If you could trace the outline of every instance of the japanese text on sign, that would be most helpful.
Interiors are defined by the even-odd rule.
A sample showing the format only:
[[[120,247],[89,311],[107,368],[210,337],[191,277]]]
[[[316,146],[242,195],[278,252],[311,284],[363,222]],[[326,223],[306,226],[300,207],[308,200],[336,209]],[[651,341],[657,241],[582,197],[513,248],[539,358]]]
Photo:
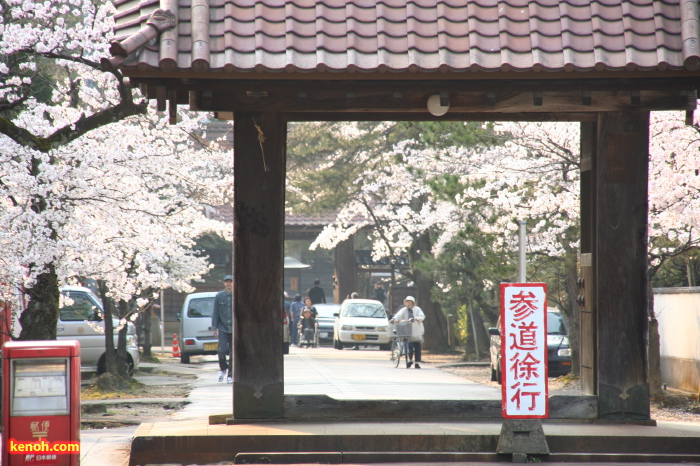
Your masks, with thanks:
[[[501,284],[501,329],[502,387],[502,404],[503,416],[507,418],[544,418],[548,416],[547,360],[546,298],[546,284],[527,283],[523,284]]]

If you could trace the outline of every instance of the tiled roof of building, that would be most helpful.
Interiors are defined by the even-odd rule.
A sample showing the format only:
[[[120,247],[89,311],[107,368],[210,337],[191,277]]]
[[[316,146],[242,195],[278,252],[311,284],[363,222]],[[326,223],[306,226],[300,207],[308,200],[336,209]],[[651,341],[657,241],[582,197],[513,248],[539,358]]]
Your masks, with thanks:
[[[285,226],[289,228],[300,227],[313,227],[319,229],[329,224],[333,223],[336,219],[336,212],[330,212],[322,214],[295,214],[287,213],[285,216]],[[220,206],[206,206],[205,213],[207,217],[221,221],[233,223],[233,207],[230,205],[222,205]]]
[[[118,0],[115,32],[118,43],[111,50],[114,55],[106,65],[123,69],[173,71],[274,72],[428,72],[657,70],[676,69],[697,70],[700,66],[700,22],[697,0],[246,0]],[[177,27],[158,34],[145,23],[157,8],[171,11],[177,20]]]
[[[204,210],[206,217],[216,220],[233,224],[233,205],[220,205],[218,206],[205,206]]]
[[[336,215],[335,211],[330,213],[320,214],[295,214],[287,213],[285,216],[285,227],[298,226],[314,226],[316,227],[329,225],[336,220]]]

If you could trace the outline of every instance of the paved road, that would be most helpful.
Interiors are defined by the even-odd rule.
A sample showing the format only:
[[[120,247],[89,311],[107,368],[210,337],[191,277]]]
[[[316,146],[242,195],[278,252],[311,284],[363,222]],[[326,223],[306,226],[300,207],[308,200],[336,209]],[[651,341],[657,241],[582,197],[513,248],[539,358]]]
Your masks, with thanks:
[[[339,351],[325,347],[305,349],[292,348],[290,355],[285,356],[285,394],[326,394],[339,399],[404,399],[408,398],[443,399],[499,399],[499,390],[493,387],[485,387],[428,365],[419,370],[393,367],[389,362],[387,353],[369,349]],[[191,402],[185,409],[173,413],[170,419],[181,421],[196,420],[205,420],[208,415],[230,413],[232,406],[232,385],[215,381],[218,368],[215,357],[193,358],[193,364],[183,365],[173,358],[166,358],[158,368],[196,375],[189,398]],[[83,465],[127,466],[130,442],[136,427],[118,429],[90,430],[82,431],[81,460]],[[689,429],[687,424],[676,427],[671,423],[659,423],[664,427],[645,431],[651,434],[660,432],[664,435],[681,437],[690,435],[697,436],[699,428]],[[639,426],[594,426],[586,426],[590,430],[604,430],[603,435],[622,435],[638,436]],[[565,423],[560,425],[550,424],[544,427],[556,433],[567,429],[576,431],[575,435],[580,435],[581,426]],[[149,378],[152,382],[160,378]]]
[[[293,347],[289,355],[285,356],[285,394],[325,394],[337,399],[421,399],[444,400],[468,399],[475,400],[500,400],[500,389],[475,383],[426,364],[422,364],[422,369],[406,369],[404,364],[396,368],[389,362],[389,353],[372,348],[340,351],[328,347],[312,348],[298,348]]]
[[[285,384],[285,394],[325,394],[338,399],[500,399],[499,390],[474,383],[426,364],[420,369],[395,368],[390,363],[387,352],[374,349],[346,350],[340,351],[327,347],[305,349],[292,347],[289,355],[284,356]],[[183,409],[172,414],[171,420],[203,419],[212,414],[223,414],[232,412],[232,396],[231,385],[216,382],[218,364],[214,356],[192,357],[192,364],[182,365],[174,358],[162,358],[163,364],[156,365],[159,369],[198,375],[188,398],[191,403]],[[129,444],[136,427],[127,427],[118,429],[86,430],[82,432],[81,461],[85,465],[102,464],[120,466],[127,464]],[[143,377],[142,382],[165,381],[161,378]]]
[[[487,400],[500,399],[500,391],[495,388],[478,384],[426,364],[420,369],[395,368],[388,359],[388,352],[373,349],[347,350],[339,351],[329,347],[303,348],[291,347],[289,355],[284,356],[285,395],[324,394],[337,399],[436,399],[449,400],[462,399]],[[230,385],[216,382],[218,367],[215,357],[208,356],[194,359],[192,364],[170,367],[197,374],[198,378],[189,396],[191,403],[182,410],[173,413],[172,418],[180,420],[197,418],[211,414],[223,414],[232,412],[232,394]]]

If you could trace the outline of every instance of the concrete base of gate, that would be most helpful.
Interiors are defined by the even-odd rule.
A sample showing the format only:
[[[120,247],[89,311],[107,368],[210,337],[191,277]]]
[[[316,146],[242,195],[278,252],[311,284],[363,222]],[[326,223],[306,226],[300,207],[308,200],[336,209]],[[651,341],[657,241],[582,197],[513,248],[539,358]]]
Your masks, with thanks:
[[[284,399],[284,410],[286,418],[298,420],[353,420],[392,419],[430,419],[470,421],[475,420],[501,420],[502,409],[501,400],[365,400],[337,399],[324,395],[287,395]],[[593,420],[597,418],[598,409],[597,397],[588,395],[570,396],[549,396],[549,418],[565,420]],[[225,422],[219,418],[217,422]]]
[[[513,462],[527,462],[528,455],[549,455],[550,451],[548,447],[541,420],[537,419],[505,419],[502,423],[502,427],[497,448],[497,454],[513,454]]]
[[[495,454],[503,422],[443,420],[380,420],[359,422],[325,421],[269,421],[234,425],[210,424],[207,418],[200,421],[166,421],[142,424],[135,434],[130,451],[130,465],[165,464],[210,464],[218,462],[252,463],[254,458],[264,458],[266,462],[279,464],[308,463],[342,464],[349,463],[467,462],[471,461],[512,462],[512,455]],[[544,462],[678,462],[700,463],[700,425],[665,423],[655,426],[624,424],[609,422],[567,422],[544,420],[543,427],[551,455],[534,455]]]

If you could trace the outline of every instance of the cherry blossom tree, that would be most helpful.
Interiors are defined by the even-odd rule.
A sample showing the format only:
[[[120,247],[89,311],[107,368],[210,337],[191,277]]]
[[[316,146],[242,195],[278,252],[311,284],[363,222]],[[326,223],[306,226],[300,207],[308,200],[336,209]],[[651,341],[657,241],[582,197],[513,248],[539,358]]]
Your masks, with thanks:
[[[107,292],[103,299],[109,310],[109,300],[114,300],[115,317],[121,318],[121,325],[156,296],[155,291],[168,287],[185,291],[191,290],[189,282],[209,270],[205,259],[191,249],[197,236],[205,232],[217,232],[231,239],[230,229],[204,217],[202,205],[221,205],[230,193],[232,159],[228,150],[202,146],[192,134],[199,123],[183,114],[183,122],[177,126],[168,126],[152,108],[147,116],[132,117],[122,122],[98,128],[75,141],[51,152],[51,157],[36,167],[37,176],[30,176],[29,164],[36,159],[34,152],[7,140],[8,152],[0,151],[1,163],[9,168],[1,175],[5,201],[0,216],[8,227],[0,237],[6,246],[3,261],[13,261],[15,268],[4,271],[3,282],[31,284],[32,274],[44,273],[36,265],[43,263],[55,272],[57,286],[76,277],[92,277],[103,283]],[[31,208],[32,194],[40,191],[47,207],[38,213]],[[20,319],[23,333],[36,327],[26,317],[26,310]],[[110,346],[111,318],[106,317],[107,345]],[[120,343],[126,336],[124,327]]]
[[[649,348],[648,357],[651,395],[661,393],[660,348],[657,317],[654,311],[653,294],[651,288],[651,282],[664,265],[673,259],[697,253],[700,246],[700,237],[697,232],[700,227],[700,132],[697,125],[686,125],[684,112],[652,112],[650,130],[649,219],[648,223],[649,245]]]
[[[510,219],[517,218],[529,220],[529,253],[533,256],[559,258],[565,269],[565,291],[559,301],[573,318],[574,328],[571,333],[573,349],[578,347],[578,324],[573,299],[577,292],[575,282],[576,275],[579,226],[578,171],[578,125],[562,123],[511,123],[495,128],[502,134],[509,135],[505,153],[498,157],[486,155],[481,165],[486,183],[482,189],[464,194],[477,199],[491,199],[490,203],[498,214],[493,222],[485,222],[481,227],[486,231],[496,230],[504,241],[514,241],[516,225]],[[700,241],[697,234],[700,202],[700,164],[698,160],[698,127],[685,125],[683,112],[654,112],[651,117],[649,158],[649,286],[654,276],[667,261],[697,249]],[[658,330],[653,310],[653,295],[650,288],[649,316],[650,320],[649,336],[650,384],[652,391],[660,389]],[[475,206],[474,201],[461,203],[466,210]]]
[[[652,275],[668,260],[698,247],[700,240],[698,233],[700,225],[700,161],[698,157],[700,150],[700,131],[697,125],[686,125],[684,112],[653,112],[651,120],[650,131],[649,230],[649,246],[650,268]]]
[[[445,224],[447,219],[455,221],[459,214],[456,204],[433,199],[427,179],[445,173],[450,173],[462,164],[466,151],[458,150],[453,154],[449,152],[436,156],[435,151],[411,148],[415,141],[405,141],[396,145],[394,149],[372,157],[372,166],[361,172],[354,182],[356,189],[355,195],[338,213],[335,223],[327,226],[310,247],[331,248],[366,226],[373,225],[373,258],[378,259],[386,257],[396,258],[404,252],[408,253],[412,268],[409,276],[416,285],[421,300],[419,304],[427,316],[425,342],[427,348],[446,349],[446,316],[432,303],[432,289],[435,283],[434,275],[417,266],[421,260],[432,255],[431,229],[438,224]]]
[[[468,225],[493,239],[493,243],[476,245],[473,232],[465,242],[479,255],[498,253],[507,257],[517,238],[516,218],[537,218],[531,233],[537,239],[532,250],[543,257],[558,256],[577,247],[578,185],[578,152],[561,149],[578,140],[578,133],[562,125],[567,141],[545,136],[541,126],[500,125],[497,129],[499,136],[507,141],[505,146],[476,150],[454,147],[442,150],[422,148],[412,140],[397,144],[393,150],[383,154],[383,161],[364,171],[353,183],[360,188],[355,198],[340,211],[335,223],[327,227],[312,246],[331,247],[368,224],[374,225],[374,254],[376,258],[396,256],[397,251],[407,250],[415,265],[442,254],[450,243],[462,236]],[[427,267],[417,267],[412,271],[421,296],[431,296],[432,284],[439,283],[439,274],[429,273]],[[469,275],[470,287],[489,286],[490,280]],[[432,314],[438,334],[445,328],[441,311]],[[510,143],[511,133],[517,129],[530,130],[518,134],[521,146]],[[575,254],[570,270],[571,283],[575,285],[576,267]],[[476,325],[482,343],[488,341],[482,325]],[[445,284],[445,292],[456,293],[456,286]],[[430,344],[433,336],[426,334],[426,344]],[[469,286],[462,281],[458,288]],[[447,188],[448,181],[455,186]]]
[[[478,209],[484,214],[478,228],[492,235],[504,250],[517,251],[519,221],[526,221],[528,241],[528,280],[548,282],[549,299],[557,303],[560,309],[569,316],[571,344],[573,348],[578,348],[578,322],[576,318],[577,264],[579,241],[579,182],[580,176],[579,125],[568,123],[543,123],[539,122],[521,123],[510,122],[496,125],[495,131],[504,141],[504,145],[478,155],[473,161],[477,167],[475,176],[481,181],[480,186],[473,186],[457,197],[457,201],[466,211]],[[574,368],[579,353],[574,351]]]
[[[25,0],[0,1],[0,209],[2,257],[0,277],[4,293],[17,294],[18,286],[27,294],[27,306],[20,318],[22,329],[19,339],[55,338],[59,285],[77,276],[91,276],[106,282],[110,297],[117,302],[129,302],[144,295],[144,290],[156,290],[167,286],[187,290],[189,281],[207,270],[205,260],[189,249],[196,234],[221,227],[205,220],[200,208],[205,203],[221,204],[230,190],[232,157],[224,150],[206,146],[195,135],[198,121],[183,113],[183,121],[178,127],[167,127],[164,120],[117,71],[103,72],[98,60],[106,55],[112,32],[112,5],[80,0],[50,3]]]
[[[402,140],[401,149],[415,153],[429,147],[439,151],[458,144],[468,146],[480,144],[490,137],[478,123],[450,122],[361,122],[357,123],[312,123],[298,124],[291,127],[288,154],[289,164],[287,210],[297,212],[315,212],[318,208],[339,212],[337,220],[311,247],[331,248],[365,226],[372,225],[376,236],[374,258],[396,258],[404,252],[410,252],[414,268],[408,275],[419,286],[422,310],[432,313],[431,290],[433,283],[428,274],[417,266],[424,254],[430,254],[430,236],[423,232],[417,235],[395,228],[402,223],[394,215],[385,216],[385,211],[374,211],[385,204],[376,201],[382,198],[384,187],[392,197],[414,185],[410,172],[392,172],[392,166],[403,163],[403,154],[394,148]],[[444,316],[436,309],[437,313],[427,325],[426,345],[446,346]],[[401,186],[399,192],[382,186],[383,180],[388,180],[395,175],[394,183]],[[421,211],[420,201],[409,208],[402,206],[400,216],[412,208]],[[427,186],[418,184],[420,191],[430,191]],[[380,192],[372,193],[375,185]],[[391,206],[387,204],[386,211],[391,210]],[[403,199],[395,202],[404,203]]]
[[[87,196],[80,198],[77,219],[78,228],[84,228],[83,219],[88,218],[96,222],[89,230],[87,245],[93,253],[80,255],[73,263],[79,266],[80,275],[98,278],[107,312],[121,320],[117,357],[126,358],[126,329],[124,323],[152,305],[158,290],[165,288],[191,292],[190,282],[208,270],[206,259],[193,250],[194,239],[203,233],[216,233],[231,240],[231,229],[203,216],[202,205],[220,205],[229,197],[232,184],[230,152],[211,143],[205,148],[192,136],[200,123],[183,114],[182,123],[175,127],[169,126],[153,111],[147,120],[139,118],[136,126],[129,120],[98,129],[86,136],[97,141],[107,138],[115,131],[123,136],[115,144],[108,146],[95,143],[94,160],[98,165],[110,161],[110,165],[93,167],[100,171],[80,178],[93,180],[91,188],[95,193],[99,188],[104,192],[95,203]],[[112,340],[109,314],[105,320],[107,348]],[[107,351],[107,371],[113,372],[111,352]],[[85,237],[83,229],[70,234],[78,238]],[[123,373],[124,365],[119,365],[117,369]]]
[[[98,127],[145,111],[146,103],[130,90],[118,73],[102,73],[98,60],[106,53],[112,25],[108,15],[113,11],[111,6],[95,4],[87,0],[73,0],[65,2],[43,2],[11,0],[0,2],[0,116],[0,133],[17,145],[2,143],[3,167],[23,167],[24,171],[11,178],[7,175],[2,178],[4,211],[12,211],[11,220],[24,220],[29,228],[10,229],[11,247],[21,248],[24,243],[33,246],[31,256],[25,261],[10,260],[14,277],[28,275],[24,285],[30,299],[23,315],[25,324],[20,338],[29,339],[55,338],[55,325],[58,313],[58,274],[54,260],[55,251],[38,247],[46,238],[56,241],[55,218],[43,218],[46,211],[51,211],[51,203],[39,169],[54,163],[55,151]],[[16,196],[11,190],[19,183],[28,188],[29,179],[38,180],[36,188],[31,190],[28,198]]]
[[[579,242],[579,180],[580,176],[579,125],[567,123],[506,123],[496,125],[494,131],[504,144],[481,150],[454,148],[448,150],[416,149],[413,141],[405,141],[383,155],[384,161],[361,173],[354,181],[358,193],[339,213],[335,222],[324,230],[311,247],[331,247],[367,225],[374,224],[374,253],[376,258],[394,255],[397,249],[410,249],[427,231],[435,241],[423,244],[420,252],[430,251],[435,258],[444,253],[455,254],[454,240],[464,241],[466,228],[475,228],[492,240],[491,248],[501,254],[516,250],[518,226],[516,220],[526,220],[528,224],[528,250],[530,277],[549,282],[553,298],[569,316],[574,316]],[[700,180],[697,158],[698,131],[696,127],[686,127],[679,112],[653,113],[650,152],[650,214],[649,227],[650,275],[665,261],[696,247]],[[577,324],[573,321],[572,346],[577,347]],[[453,178],[450,189],[444,181],[449,177]],[[455,287],[448,284],[445,288],[454,293]],[[489,279],[482,283],[487,288]]]

